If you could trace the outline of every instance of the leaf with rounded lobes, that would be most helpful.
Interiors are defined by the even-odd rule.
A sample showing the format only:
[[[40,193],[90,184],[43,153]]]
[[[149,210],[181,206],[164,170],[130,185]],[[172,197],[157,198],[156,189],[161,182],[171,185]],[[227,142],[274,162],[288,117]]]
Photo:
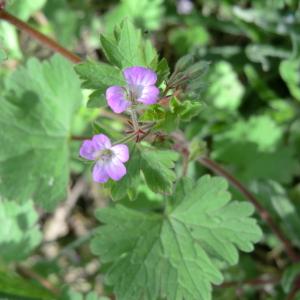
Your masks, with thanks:
[[[60,56],[54,56],[48,61],[42,63],[35,59],[29,59],[26,66],[16,70],[6,82],[4,93],[0,100],[1,107],[0,114],[0,197],[20,201],[32,198],[45,208],[50,209],[66,196],[69,174],[69,140],[71,124],[74,115],[81,103],[82,98],[79,80],[75,73],[71,64]]]
[[[174,171],[175,163],[179,157],[178,153],[170,150],[161,150],[146,146],[140,146],[132,151],[130,159],[126,165],[127,171],[127,175],[119,181],[115,183],[112,183],[112,196],[114,200],[119,200],[126,196],[126,194],[133,186],[135,189],[142,172],[144,176],[146,183],[152,191],[156,192],[167,193],[171,192],[173,183],[176,179],[176,175]]]
[[[172,189],[172,185],[176,178],[176,175],[174,171],[175,163],[179,157],[178,153],[170,150],[160,150],[148,147],[140,148],[140,153],[141,157],[140,166],[145,178],[147,185],[155,192],[170,192]]]
[[[97,211],[97,217],[104,225],[99,228],[92,242],[92,251],[101,257],[102,262],[112,264],[106,275],[106,283],[114,287],[114,292],[119,300],[155,300],[160,298],[170,300],[211,300],[211,284],[221,284],[223,277],[217,265],[216,260],[224,261],[231,265],[238,262],[238,249],[247,252],[253,251],[253,243],[258,242],[262,234],[254,219],[250,217],[254,210],[250,203],[230,202],[230,195],[227,191],[228,186],[225,180],[217,177],[204,176],[195,184],[187,179],[179,184],[174,196],[169,199],[171,203],[163,214],[147,214],[119,205]]]

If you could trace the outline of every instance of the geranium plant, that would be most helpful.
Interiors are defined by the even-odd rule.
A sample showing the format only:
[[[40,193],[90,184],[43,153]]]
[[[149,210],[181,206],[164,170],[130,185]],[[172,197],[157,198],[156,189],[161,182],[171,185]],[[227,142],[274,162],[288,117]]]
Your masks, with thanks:
[[[215,62],[213,54],[209,61],[200,50],[184,53],[177,41],[182,35],[182,28],[170,35],[167,46],[175,52],[176,59],[171,55],[164,56],[158,40],[154,43],[139,27],[158,28],[161,24],[160,14],[156,15],[158,24],[147,19],[142,25],[138,23],[138,13],[109,24],[110,14],[106,16],[108,30],[100,35],[101,59],[80,57],[39,32],[11,14],[9,10],[18,12],[20,3],[10,3],[6,9],[3,1],[0,6],[0,19],[13,25],[56,52],[45,60],[31,58],[12,71],[4,58],[1,85],[0,134],[1,138],[0,157],[0,295],[9,299],[50,299],[73,300],[79,299],[160,300],[195,300],[230,299],[230,295],[218,291],[241,281],[241,277],[258,272],[270,257],[261,253],[283,251],[285,258],[276,260],[277,269],[283,270],[280,276],[270,266],[268,275],[259,276],[258,285],[282,283],[282,290],[269,294],[279,299],[285,292],[291,300],[298,292],[299,254],[295,231],[300,228],[297,212],[282,185],[291,185],[299,173],[298,162],[294,154],[299,140],[291,131],[284,141],[282,127],[289,131],[295,120],[287,114],[273,117],[266,114],[243,119],[238,115],[241,98],[246,96],[241,82],[230,63],[225,60]],[[71,268],[65,256],[86,275],[88,288],[82,289],[72,282],[73,275],[65,276],[64,266]],[[293,96],[298,97],[297,80],[289,74],[291,66],[289,60],[280,64],[280,71]],[[252,86],[261,85],[260,97],[273,97],[267,86],[257,81],[255,68],[248,64],[244,69]],[[193,1],[179,1],[177,15],[190,14],[194,8]],[[133,10],[125,0],[113,13],[117,16]],[[45,9],[45,17],[56,18],[55,7],[48,2]],[[2,50],[17,58],[20,53],[9,48],[9,42]],[[151,7],[161,8],[160,1],[143,1]],[[78,219],[72,210],[87,210]],[[234,13],[242,18],[241,8],[235,8]],[[286,128],[284,121],[275,121],[286,117],[290,123]],[[43,22],[43,15],[36,14],[37,22]],[[72,231],[79,233],[77,238],[70,238]],[[257,281],[246,280],[247,285]],[[188,39],[186,46],[195,41]],[[237,288],[233,294],[238,298]],[[67,243],[62,249],[60,243]],[[254,262],[256,267],[248,267]]]

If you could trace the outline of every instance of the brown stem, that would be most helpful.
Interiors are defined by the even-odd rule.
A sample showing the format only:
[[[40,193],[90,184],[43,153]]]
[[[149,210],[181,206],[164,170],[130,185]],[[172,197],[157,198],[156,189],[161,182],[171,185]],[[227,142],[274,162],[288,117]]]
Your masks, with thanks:
[[[87,140],[91,139],[91,137],[83,136],[72,135],[71,138],[72,141],[80,141]]]
[[[226,288],[240,286],[248,285],[253,286],[260,286],[270,284],[276,284],[280,281],[280,277],[273,277],[269,278],[258,278],[250,279],[243,281],[231,281],[225,282],[219,286],[217,287],[222,288]]]
[[[211,170],[215,173],[224,177],[230,182],[232,186],[233,186],[243,194],[247,200],[248,200],[253,204],[261,218],[268,224],[270,228],[277,237],[283,244],[286,252],[292,261],[296,262],[300,260],[300,258],[296,252],[295,252],[291,243],[285,236],[281,230],[276,224],[269,212],[261,205],[256,197],[237,179],[228,172],[222,167],[212,160],[206,157],[200,157],[198,160],[200,164],[201,164]]]
[[[15,17],[9,13],[4,10],[0,8],[0,19],[5,20],[16,27],[20,30],[27,33],[30,36],[38,41],[43,45],[47,46],[55,52],[59,53],[65,57],[72,62],[77,63],[81,62],[81,58],[60,45],[56,42],[45,35],[39,32],[38,31],[21,20]]]
[[[23,266],[19,265],[17,267],[17,271],[21,276],[36,280],[38,283],[46,289],[50,291],[53,295],[58,296],[60,293],[59,289],[52,285],[49,281],[42,277],[38,274],[31,270]]]
[[[298,290],[297,286],[296,288],[295,286],[287,296],[286,300],[294,300],[297,294]]]

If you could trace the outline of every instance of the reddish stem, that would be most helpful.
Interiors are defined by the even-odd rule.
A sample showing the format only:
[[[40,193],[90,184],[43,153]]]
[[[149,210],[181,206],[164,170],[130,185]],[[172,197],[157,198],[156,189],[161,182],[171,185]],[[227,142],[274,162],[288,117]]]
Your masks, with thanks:
[[[280,281],[280,277],[272,277],[270,278],[259,278],[249,279],[244,281],[238,282],[240,281],[231,281],[225,282],[218,287],[222,288],[226,288],[240,286],[248,285],[253,286],[260,286],[270,284],[276,284]]]
[[[4,7],[0,7],[0,19],[5,20],[16,27],[20,30],[27,33],[30,36],[38,41],[42,44],[45,45],[51,49],[55,52],[59,53],[71,61],[75,63],[77,63],[81,62],[81,58],[60,45],[56,42],[45,35],[39,32],[38,31],[21,20],[15,17],[9,13],[2,9]]]

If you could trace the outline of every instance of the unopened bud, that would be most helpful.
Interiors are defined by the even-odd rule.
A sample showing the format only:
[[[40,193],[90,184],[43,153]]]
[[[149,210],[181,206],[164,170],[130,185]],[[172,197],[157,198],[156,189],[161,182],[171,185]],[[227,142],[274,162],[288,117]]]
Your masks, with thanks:
[[[175,73],[177,72],[184,71],[193,64],[194,60],[194,57],[192,55],[188,54],[180,58],[177,62],[175,68]]]
[[[188,68],[186,72],[187,76],[191,79],[195,79],[205,74],[208,69],[209,63],[209,62],[204,61],[200,61]]]

